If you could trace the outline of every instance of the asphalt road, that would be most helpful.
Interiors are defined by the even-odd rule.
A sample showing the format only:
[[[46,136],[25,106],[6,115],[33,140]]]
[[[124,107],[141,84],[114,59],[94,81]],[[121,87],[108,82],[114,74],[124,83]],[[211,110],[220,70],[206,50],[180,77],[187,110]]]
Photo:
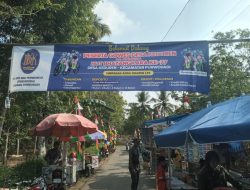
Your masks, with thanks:
[[[130,186],[131,182],[130,174],[128,170],[128,151],[125,150],[125,146],[117,146],[115,153],[111,154],[103,163],[101,167],[97,170],[95,175],[87,179],[80,187],[78,183],[78,189],[87,190],[130,190]],[[140,175],[140,179],[139,183],[138,190],[155,190],[155,176],[153,175],[145,175],[145,171],[142,171]]]

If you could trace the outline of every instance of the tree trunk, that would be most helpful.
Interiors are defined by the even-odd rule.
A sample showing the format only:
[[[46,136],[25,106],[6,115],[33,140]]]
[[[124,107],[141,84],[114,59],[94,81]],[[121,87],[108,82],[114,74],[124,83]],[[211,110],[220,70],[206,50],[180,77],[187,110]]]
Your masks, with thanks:
[[[17,146],[16,155],[19,155],[20,145],[19,131],[19,126],[17,126]]]
[[[6,167],[7,163],[7,158],[8,148],[9,134],[9,128],[6,134],[6,140],[5,145],[4,158],[4,164]]]
[[[37,148],[37,143],[38,137],[36,135],[35,140],[34,149],[33,152],[35,156]]]
[[[0,125],[0,140],[1,138],[2,132],[5,119],[6,114],[6,110],[8,109],[4,108],[3,111]]]
[[[45,137],[39,137],[38,142],[39,156],[45,156],[46,152],[45,141]]]

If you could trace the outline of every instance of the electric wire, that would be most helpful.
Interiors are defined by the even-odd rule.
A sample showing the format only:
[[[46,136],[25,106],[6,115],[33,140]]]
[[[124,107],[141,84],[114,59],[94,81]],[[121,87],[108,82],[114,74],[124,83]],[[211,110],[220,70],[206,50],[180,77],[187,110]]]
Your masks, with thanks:
[[[173,23],[168,30],[162,39],[161,42],[163,41],[172,29],[181,15],[191,0],[188,0],[179,14],[178,14]]]
[[[223,15],[223,17],[212,27],[215,28],[221,23],[222,23],[223,19],[224,21],[225,19],[237,6],[238,4],[239,6],[239,3],[243,0],[238,0],[240,1],[237,1],[233,7],[228,11],[227,12],[227,13]],[[208,36],[209,36],[210,32],[211,31],[209,31],[206,33],[207,34],[202,37],[205,38]],[[231,19],[230,23],[232,21]],[[213,29],[212,30],[213,32]]]
[[[250,5],[249,5],[237,15],[225,25],[221,28],[221,31],[228,26],[233,22],[237,20],[238,18],[242,17],[243,14],[248,13],[249,13],[248,9],[250,8]]]

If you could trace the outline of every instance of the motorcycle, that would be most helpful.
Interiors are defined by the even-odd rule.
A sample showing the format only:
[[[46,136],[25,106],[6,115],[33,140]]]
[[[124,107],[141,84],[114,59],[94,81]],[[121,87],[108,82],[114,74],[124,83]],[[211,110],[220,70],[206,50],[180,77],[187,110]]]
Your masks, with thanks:
[[[60,169],[56,169],[52,171],[52,183],[50,184],[49,185],[46,181],[46,177],[48,176],[42,175],[39,177],[35,178],[28,189],[29,190],[63,190],[65,189],[63,179],[63,171]]]
[[[45,190],[49,189],[46,183],[44,176],[40,176],[40,177],[35,178],[28,189],[29,190]]]
[[[58,190],[64,190],[64,184],[63,180],[64,182],[63,177],[63,171],[61,169],[57,169],[53,171],[52,174],[52,181],[53,189]]]

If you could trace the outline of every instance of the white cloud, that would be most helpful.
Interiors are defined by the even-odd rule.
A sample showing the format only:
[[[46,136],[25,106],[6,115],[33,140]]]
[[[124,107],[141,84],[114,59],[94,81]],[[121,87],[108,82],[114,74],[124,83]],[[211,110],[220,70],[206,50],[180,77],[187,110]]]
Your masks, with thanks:
[[[132,20],[115,4],[108,0],[103,0],[105,1],[100,1],[100,3],[95,7],[94,11],[102,20],[101,22],[108,25],[112,33],[112,36],[121,36],[129,32],[139,29],[140,25],[139,23]]]

